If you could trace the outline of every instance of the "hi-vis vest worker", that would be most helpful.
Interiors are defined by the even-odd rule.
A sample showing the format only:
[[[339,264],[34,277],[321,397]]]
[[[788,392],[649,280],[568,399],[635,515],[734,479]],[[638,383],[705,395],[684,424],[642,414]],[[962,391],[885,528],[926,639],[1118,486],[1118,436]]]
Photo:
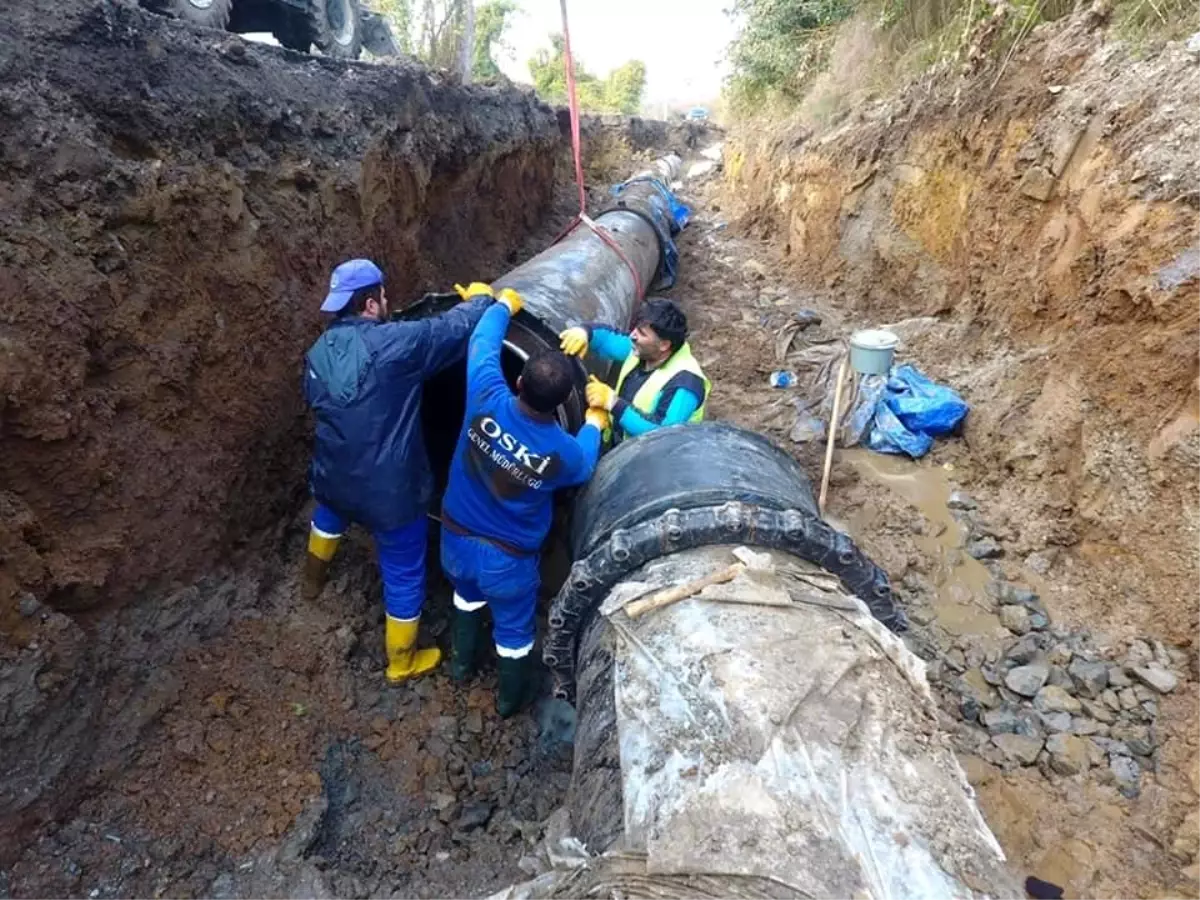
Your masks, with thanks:
[[[583,325],[566,330],[559,336],[563,352],[582,357],[590,350],[599,357],[622,364],[615,390],[593,378],[588,387],[589,406],[612,411],[614,440],[640,435],[661,427],[703,420],[711,385],[687,344],[687,318],[674,302],[663,298],[648,298],[640,310],[632,330],[627,336],[602,325]]]
[[[526,362],[513,395],[500,366],[501,345],[511,317],[521,306],[519,295],[507,288],[497,293],[498,304],[482,316],[468,349],[466,413],[452,462],[442,512],[441,562],[455,590],[451,675],[460,682],[473,676],[483,633],[485,604],[490,609],[498,664],[497,712],[506,718],[519,710],[530,697],[530,654],[534,645],[540,549],[552,524],[553,491],[589,480],[599,456],[601,433],[610,420],[606,411],[588,410],[586,423],[574,438],[559,425],[554,414],[573,389],[576,365],[557,350],[538,353]]]

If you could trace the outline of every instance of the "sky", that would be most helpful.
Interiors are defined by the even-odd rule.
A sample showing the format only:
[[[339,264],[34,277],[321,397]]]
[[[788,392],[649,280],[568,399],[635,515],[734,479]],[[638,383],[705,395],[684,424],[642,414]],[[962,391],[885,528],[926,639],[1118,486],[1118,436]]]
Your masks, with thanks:
[[[580,66],[600,77],[629,60],[640,59],[647,66],[647,83],[644,98],[648,113],[658,112],[654,107],[665,102],[688,105],[716,99],[727,70],[723,57],[734,27],[723,11],[733,0],[567,0],[573,54]],[[549,35],[561,31],[560,0],[517,0],[521,9],[513,14],[503,44],[494,54],[500,69],[515,81],[530,83],[527,60],[540,48],[549,46]]]

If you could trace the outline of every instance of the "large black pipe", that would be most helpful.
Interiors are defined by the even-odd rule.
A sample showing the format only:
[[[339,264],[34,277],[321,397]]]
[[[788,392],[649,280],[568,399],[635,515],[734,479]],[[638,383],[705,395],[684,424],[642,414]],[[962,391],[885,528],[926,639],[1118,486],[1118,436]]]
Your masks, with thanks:
[[[553,604],[543,656],[555,677],[555,694],[563,699],[574,700],[574,669],[580,630],[613,585],[646,562],[675,551],[733,541],[787,550],[839,576],[847,590],[865,600],[878,619],[897,631],[907,626],[901,611],[894,606],[887,578],[848,538],[821,520],[806,476],[790,456],[759,435],[725,425],[705,424],[663,429],[622,445],[602,460],[594,478],[573,507],[572,571]],[[579,322],[600,322],[622,330],[630,326],[642,293],[658,280],[666,267],[672,210],[659,184],[678,170],[678,158],[665,158],[651,171],[623,186],[617,202],[594,220],[621,253],[585,224],[492,284],[517,290],[524,297],[525,309],[513,319],[506,337],[504,366],[513,382],[525,359],[540,350],[557,346],[559,331]],[[461,424],[465,394],[462,371],[454,370],[428,384],[424,406],[427,452],[436,465],[449,462]],[[581,425],[586,407],[584,370],[581,365],[576,390],[560,411],[560,422],[573,432]],[[437,309],[418,305],[404,315],[426,315]]]
[[[648,288],[660,268],[664,250],[654,228],[646,217],[633,211],[615,210],[598,217],[595,222],[621,250],[624,259],[589,227],[581,224],[565,238],[494,282],[495,289],[512,288],[522,295],[526,308],[511,323],[505,342],[506,350],[523,360],[541,350],[558,347],[558,333],[575,324],[598,321],[621,331],[629,327],[640,298],[636,287]],[[581,369],[576,390],[561,412],[565,427],[574,432],[581,425],[586,407],[584,388],[586,380]],[[653,189],[648,186],[635,186],[640,199],[650,200]],[[639,274],[637,283],[631,267]],[[606,374],[607,367],[597,374]]]
[[[513,288],[522,295],[526,308],[512,320],[504,344],[503,366],[511,384],[515,382],[526,359],[542,350],[558,347],[558,333],[575,324],[598,321],[621,331],[629,327],[643,293],[654,285],[665,268],[671,211],[660,189],[646,180],[625,185],[617,204],[594,218],[594,224],[621,250],[620,254],[585,223],[578,223],[571,233],[522,265],[492,282],[494,289]],[[426,387],[422,413],[427,452],[440,483],[444,482],[463,416],[465,399],[465,367],[454,367],[431,380]],[[574,434],[582,425],[587,406],[585,394],[587,370],[580,365],[574,391],[558,412],[561,424]],[[419,318],[440,312],[458,301],[457,295],[430,295],[399,313],[402,318]],[[678,157],[669,157],[657,163],[657,174],[667,177],[678,170]],[[590,371],[603,378],[609,374],[610,366],[589,360]]]
[[[580,635],[609,591],[629,574],[650,561],[685,549],[731,543],[785,550],[818,565],[838,577],[847,591],[865,601],[875,617],[896,632],[908,627],[904,615],[894,603],[887,575],[846,536],[820,519],[808,479],[792,457],[761,435],[721,423],[702,423],[661,429],[620,445],[601,460],[594,477],[574,505],[571,543],[574,562],[569,576],[552,605],[543,657],[554,675],[556,696],[573,702],[575,695],[575,665]]]

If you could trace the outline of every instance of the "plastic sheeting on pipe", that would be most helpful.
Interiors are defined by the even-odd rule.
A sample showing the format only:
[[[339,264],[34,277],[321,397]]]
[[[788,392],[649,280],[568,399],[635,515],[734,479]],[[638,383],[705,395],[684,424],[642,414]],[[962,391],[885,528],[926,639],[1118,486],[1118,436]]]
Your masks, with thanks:
[[[807,477],[791,457],[761,435],[725,424],[703,423],[661,429],[621,445],[601,459],[595,475],[573,508],[571,573],[552,604],[543,655],[554,676],[554,695],[569,702],[575,698],[575,660],[579,635],[608,591],[637,567],[669,552],[733,540],[786,550],[815,563],[838,577],[846,590],[864,600],[876,617],[895,631],[908,628],[903,611],[896,606],[886,574],[857,548],[848,536],[832,528],[819,517]]]
[[[646,589],[685,582],[730,565],[735,547],[727,544],[665,555],[633,571],[609,593],[583,636],[580,651],[580,714],[569,808],[573,837],[589,854],[498,897],[657,896],[933,898],[996,896],[1019,897],[1023,894],[975,803],[974,795],[943,734],[921,661],[820,569],[784,552],[759,553],[757,567],[682,602],[631,620],[622,607]]]

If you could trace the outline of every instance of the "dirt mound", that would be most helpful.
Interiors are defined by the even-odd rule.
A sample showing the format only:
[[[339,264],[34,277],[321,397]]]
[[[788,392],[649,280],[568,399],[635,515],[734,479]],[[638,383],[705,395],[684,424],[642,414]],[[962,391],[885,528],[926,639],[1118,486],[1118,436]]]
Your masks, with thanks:
[[[230,35],[193,29],[112,0],[22,1],[0,16],[0,539],[0,723],[7,779],[0,797],[0,858],[48,796],[61,808],[76,798],[89,757],[114,766],[127,757],[141,728],[170,706],[178,687],[148,675],[153,652],[125,671],[127,639],[111,616],[69,619],[58,612],[117,605],[220,564],[229,551],[274,549],[284,523],[304,498],[307,444],[297,360],[321,327],[317,306],[334,263],[362,254],[382,262],[395,298],[495,275],[550,202],[560,136],[553,112],[523,92],[448,85],[420,68],[343,63],[250,44]],[[149,635],[164,623],[143,621]]]
[[[20,5],[0,22],[0,116],[0,191],[6,198],[0,253],[0,290],[5,298],[2,372],[4,523],[23,550],[7,579],[65,609],[128,595],[148,582],[193,574],[223,549],[274,520],[304,492],[296,359],[320,326],[316,305],[332,264],[349,255],[371,255],[385,265],[396,297],[494,273],[550,200],[553,151],[559,138],[552,112],[520,92],[447,87],[420,69],[344,64],[247,44],[239,38],[188,30],[129,6],[97,1]]]
[[[779,332],[810,306],[825,319],[795,339],[802,347],[840,339],[855,328],[888,325],[902,338],[901,357],[959,391],[972,405],[964,431],[915,463],[857,450],[839,454],[829,511],[892,576],[916,624],[908,639],[941,674],[938,689],[985,815],[1016,869],[1064,885],[1068,896],[1194,895],[1198,878],[1194,814],[1198,790],[1195,643],[1200,441],[1198,174],[1191,156],[1200,131],[1200,111],[1182,101],[1200,89],[1195,56],[1176,43],[1134,54],[1084,16],[1035,30],[1004,65],[1003,57],[972,74],[935,73],[896,97],[856,107],[819,134],[795,122],[733,134],[722,205],[737,224],[692,231],[716,251],[715,272],[683,271],[700,293],[731,298],[737,309],[697,307],[704,320],[693,339],[714,382],[712,411],[788,439],[798,419],[794,395],[767,387],[767,373],[789,364],[776,350]],[[1180,677],[1180,686],[1160,696],[1142,684],[1129,688],[1111,725],[1072,714],[1066,738],[1063,715],[1038,718],[1023,762],[1003,754],[1010,701],[993,668],[1020,632],[1041,627],[1056,683],[1073,689],[1064,662],[1082,648],[1082,663],[1111,665],[1152,644]],[[796,454],[816,478],[823,447],[794,436]]]
[[[784,240],[789,267],[867,319],[881,324],[916,316],[933,317],[907,334],[913,356],[927,371],[954,382],[973,404],[964,437],[971,452],[956,462],[1024,511],[1018,553],[1065,549],[1090,570],[1085,584],[1063,604],[1062,615],[1134,637],[1150,618],[1165,638],[1186,643],[1193,636],[1197,612],[1195,546],[1200,505],[1194,476],[1200,445],[1197,345],[1200,319],[1196,298],[1200,251],[1196,244],[1200,179],[1190,157],[1200,132],[1200,113],[1178,98],[1197,95],[1200,72],[1191,53],[1176,43],[1140,57],[1108,40],[1089,17],[1035,31],[1002,72],[996,66],[968,78],[952,72],[928,79],[897,98],[865,106],[818,137],[797,126],[741,136],[727,167],[733,201],[750,231]]]

